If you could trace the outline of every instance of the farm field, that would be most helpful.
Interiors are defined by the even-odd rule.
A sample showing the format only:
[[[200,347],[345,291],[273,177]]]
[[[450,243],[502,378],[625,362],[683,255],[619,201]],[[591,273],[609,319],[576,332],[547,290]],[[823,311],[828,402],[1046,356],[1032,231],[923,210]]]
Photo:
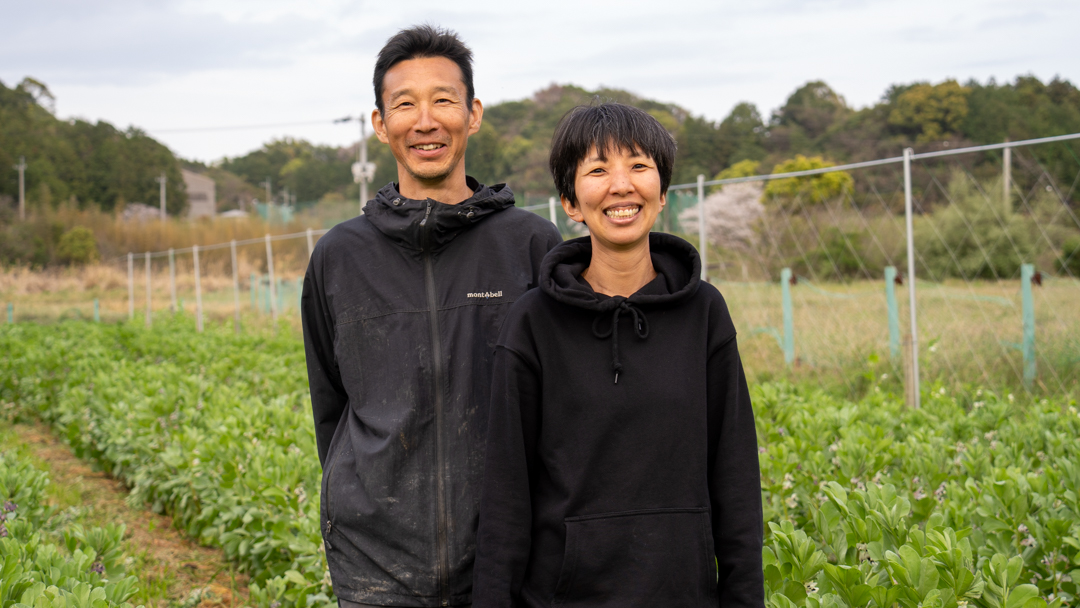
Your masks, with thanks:
[[[1080,590],[1080,424],[1075,398],[1043,399],[1024,392],[925,384],[922,410],[907,410],[894,383],[863,365],[851,365],[848,372],[859,385],[828,393],[819,386],[760,380],[751,387],[758,424],[766,532],[765,575],[769,607],[914,608],[918,606],[1001,608],[1076,607]],[[334,606],[317,519],[320,475],[311,422],[302,344],[287,325],[235,335],[230,324],[212,324],[202,335],[195,332],[190,316],[162,316],[149,331],[141,323],[110,324],[68,321],[47,325],[21,323],[0,328],[0,419],[13,423],[43,421],[79,455],[130,487],[132,504],[170,515],[176,528],[199,543],[220,549],[227,560],[249,577],[250,602],[262,606]],[[4,561],[33,572],[32,562],[5,556]],[[4,596],[4,608],[21,600]],[[76,551],[59,542],[62,555]]]

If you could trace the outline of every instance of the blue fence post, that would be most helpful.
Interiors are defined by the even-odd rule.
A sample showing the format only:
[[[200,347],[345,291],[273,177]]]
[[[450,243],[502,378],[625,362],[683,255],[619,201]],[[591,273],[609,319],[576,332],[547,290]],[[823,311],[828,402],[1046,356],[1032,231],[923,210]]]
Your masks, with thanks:
[[[783,268],[781,274],[781,279],[783,306],[783,347],[785,363],[790,365],[794,362],[795,358],[793,318],[793,310],[790,286],[791,288],[792,273],[790,268]]]
[[[887,266],[885,269],[885,285],[888,315],[889,343],[890,351],[891,355],[894,359],[899,357],[901,352],[898,308],[897,303],[895,289],[897,270],[894,266]]]
[[[14,313],[13,315],[14,308],[13,303],[9,302],[7,305],[7,320],[8,324],[14,324]]]
[[[94,322],[99,323],[100,321],[100,314],[99,299],[95,298],[93,302],[93,316]]]
[[[1023,335],[1022,349],[1024,364],[1023,380],[1026,387],[1030,389],[1036,376],[1035,341],[1035,322],[1032,286],[1034,275],[1034,264],[1022,264],[1021,271]]]

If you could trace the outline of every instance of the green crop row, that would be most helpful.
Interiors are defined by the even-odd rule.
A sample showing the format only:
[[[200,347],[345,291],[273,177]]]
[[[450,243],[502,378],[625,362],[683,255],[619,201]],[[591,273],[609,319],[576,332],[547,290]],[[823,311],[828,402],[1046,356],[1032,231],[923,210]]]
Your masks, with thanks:
[[[50,482],[46,473],[36,469],[26,460],[13,453],[0,453],[0,590],[0,608],[131,608],[126,601],[136,593],[137,578],[126,575],[121,547],[124,530],[122,526],[86,529],[71,522],[47,503],[46,492]]]
[[[764,567],[770,606],[918,607],[1036,608],[1077,604],[1080,587],[1080,418],[1074,403],[1029,403],[1021,407],[1013,395],[997,396],[981,390],[951,396],[939,387],[925,395],[922,410],[907,410],[900,401],[874,390],[857,404],[816,392],[806,393],[781,385],[756,386],[754,400],[759,429],[765,515],[769,528]]]
[[[197,334],[181,321],[159,324],[152,332],[136,327],[69,322],[50,326],[19,324],[0,330],[0,372],[0,398],[15,415],[33,414],[49,422],[80,456],[95,461],[130,487],[133,500],[173,516],[175,525],[205,545],[222,547],[227,558],[251,575],[251,596],[258,604],[334,605],[318,523],[319,462],[316,456],[302,346],[295,338],[238,337],[224,330]]]
[[[769,607],[939,608],[1038,608],[1076,605],[1080,596],[1080,421],[1074,403],[1034,403],[981,391],[946,395],[938,386],[924,394],[923,410],[905,410],[902,401],[873,387],[858,403],[782,383],[763,383],[752,388],[758,423],[766,529],[765,574]],[[186,322],[161,323],[149,331],[133,325],[106,326],[72,322],[46,327],[21,325],[0,328],[0,410],[35,414],[47,420],[84,457],[93,459],[131,486],[134,498],[170,515],[189,535],[217,547],[252,576],[252,598],[262,605],[332,606],[333,602],[318,525],[319,466],[314,444],[302,346],[294,337],[236,336],[224,328],[196,334]]]

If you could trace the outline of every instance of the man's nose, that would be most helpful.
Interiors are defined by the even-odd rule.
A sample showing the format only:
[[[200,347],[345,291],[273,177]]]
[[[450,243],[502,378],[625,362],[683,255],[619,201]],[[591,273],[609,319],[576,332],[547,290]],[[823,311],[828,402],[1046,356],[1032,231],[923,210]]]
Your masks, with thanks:
[[[414,129],[421,132],[430,132],[438,129],[440,125],[435,119],[432,106],[428,104],[420,104],[416,125],[414,125]]]

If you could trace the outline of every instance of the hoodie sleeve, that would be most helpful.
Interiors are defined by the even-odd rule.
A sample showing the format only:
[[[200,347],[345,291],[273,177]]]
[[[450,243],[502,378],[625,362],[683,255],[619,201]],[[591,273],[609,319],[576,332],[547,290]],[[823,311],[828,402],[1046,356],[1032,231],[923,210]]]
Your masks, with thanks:
[[[759,463],[754,418],[747,385],[730,318],[725,318],[730,337],[712,352],[708,361],[709,445],[710,467],[709,476],[714,544],[718,568],[718,593],[721,607],[760,608],[764,606],[764,588],[762,562],[763,524]]]
[[[536,444],[539,431],[539,411],[541,400],[541,381],[534,368],[515,352],[501,346],[496,351],[487,434],[488,438],[477,537],[477,548],[474,572],[473,608],[510,608],[518,605],[531,547],[532,515],[530,474],[536,461]]]
[[[322,283],[318,262],[321,258],[320,251],[317,247],[305,275],[301,300],[301,310],[306,358],[318,453],[321,465],[325,465],[331,442],[342,414],[346,407],[348,399],[342,383],[333,348],[334,336],[334,324]]]

